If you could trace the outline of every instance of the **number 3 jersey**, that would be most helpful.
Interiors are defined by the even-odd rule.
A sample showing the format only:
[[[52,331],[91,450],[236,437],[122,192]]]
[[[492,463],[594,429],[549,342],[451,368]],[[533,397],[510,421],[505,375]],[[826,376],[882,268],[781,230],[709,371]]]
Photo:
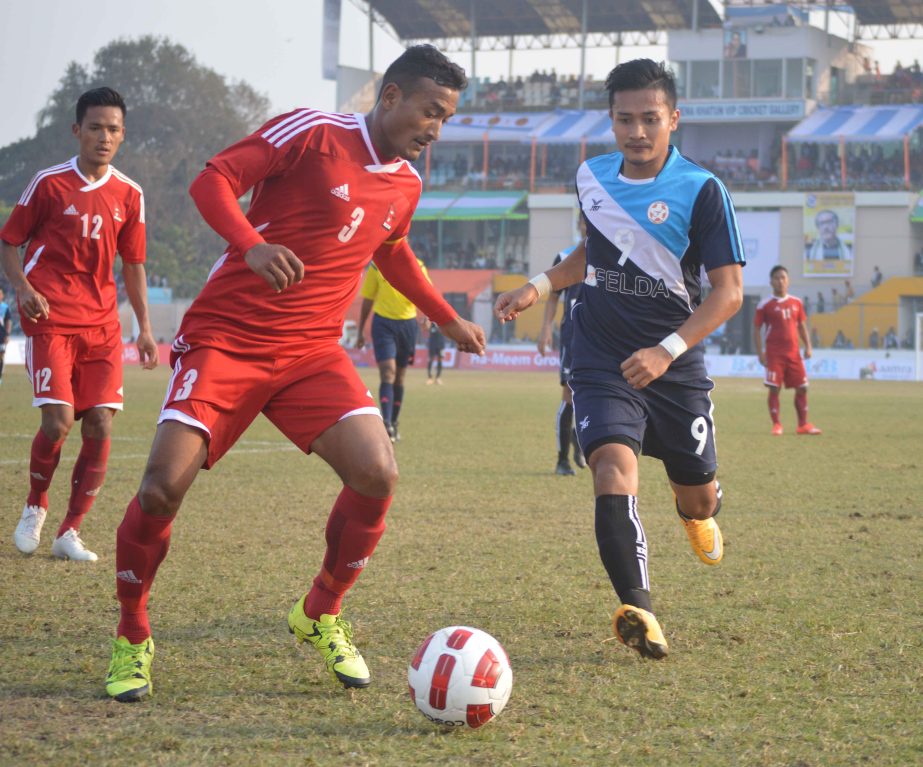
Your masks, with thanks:
[[[101,179],[92,182],[82,175],[75,156],[68,162],[40,171],[25,190],[0,233],[0,239],[14,246],[27,244],[23,269],[33,288],[47,298],[50,310],[48,319],[22,322],[24,334],[31,336],[50,333],[72,334],[118,321],[117,292],[113,272],[116,253],[127,263],[145,263],[144,199],[140,186],[110,165]]]
[[[229,180],[234,197],[254,189],[246,218],[266,243],[284,245],[304,263],[304,280],[278,293],[246,264],[243,254],[260,240],[245,232],[216,263],[206,283],[185,316],[177,338],[177,345],[207,345],[239,352],[292,354],[340,339],[346,312],[355,296],[364,270],[377,248],[406,237],[421,191],[421,181],[415,170],[404,159],[383,164],[372,145],[363,115],[334,114],[304,108],[272,119],[259,130],[215,156],[207,165]]]
[[[618,152],[595,157],[581,164],[576,177],[578,200],[587,222],[586,273],[574,311],[574,372],[588,368],[621,374],[619,365],[638,349],[652,347],[681,326],[701,302],[703,272],[727,265],[746,263],[734,210],[726,189],[714,175],[691,162],[671,146],[666,163],[655,179],[629,180],[620,174],[624,156]],[[673,362],[662,378],[666,381],[691,381],[705,377],[704,344],[697,344]]]

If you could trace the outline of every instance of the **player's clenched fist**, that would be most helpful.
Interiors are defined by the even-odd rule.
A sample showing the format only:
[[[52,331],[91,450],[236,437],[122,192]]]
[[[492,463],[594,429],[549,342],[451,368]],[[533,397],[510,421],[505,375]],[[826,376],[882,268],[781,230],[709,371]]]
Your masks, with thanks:
[[[300,259],[290,250],[282,245],[266,243],[261,243],[254,246],[247,251],[244,257],[245,262],[255,273],[260,275],[277,293],[301,281],[304,276],[304,266]]]
[[[440,332],[445,336],[455,342],[459,351],[480,355],[483,355],[486,343],[483,329],[475,323],[456,317],[451,321],[439,327]]]

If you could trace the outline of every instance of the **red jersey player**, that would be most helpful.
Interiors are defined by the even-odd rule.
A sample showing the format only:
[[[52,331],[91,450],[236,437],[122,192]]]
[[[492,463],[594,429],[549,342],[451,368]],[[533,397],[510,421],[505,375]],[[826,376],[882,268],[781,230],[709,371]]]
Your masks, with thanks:
[[[310,589],[288,612],[288,627],[299,642],[309,641],[322,654],[328,672],[346,687],[368,687],[370,671],[353,643],[350,624],[340,617],[342,600],[370,559],[385,528],[385,518],[398,476],[393,449],[376,403],[338,342],[348,309],[371,257],[388,281],[411,300],[464,352],[483,353],[484,335],[480,327],[461,319],[424,277],[406,239],[422,185],[411,165],[455,112],[459,93],[467,84],[463,70],[430,45],[409,47],[385,72],[376,105],[368,115],[331,114],[305,108],[272,119],[258,131],[212,158],[189,190],[205,220],[230,244],[182,321],[171,355],[173,371],[140,489],[130,503],[117,533],[116,582],[121,615],[106,683],[107,693],[118,701],[134,701],[150,694],[153,645],[146,607],[154,575],[167,552],[173,519],[200,468],[214,466],[260,412],[305,453],[315,452],[335,470],[345,484],[326,522],[326,557]],[[236,201],[250,189],[254,190],[246,216]]]
[[[812,348],[806,324],[806,314],[801,300],[788,294],[789,277],[786,268],[780,265],[771,270],[770,277],[773,294],[759,303],[755,312],[753,338],[759,360],[766,368],[765,384],[769,389],[768,400],[769,410],[772,420],[772,435],[780,435],[784,432],[779,417],[779,392],[781,387],[795,388],[795,406],[798,417],[797,433],[804,435],[820,435],[821,430],[808,421],[807,397],[808,379],[800,353],[799,338],[804,347],[804,359],[811,358]]]
[[[125,103],[117,91],[104,87],[85,92],[77,101],[73,132],[79,143],[79,154],[67,162],[40,171],[26,188],[0,233],[4,270],[17,294],[22,327],[27,337],[27,371],[33,385],[33,406],[41,408],[41,426],[32,444],[30,464],[30,492],[13,538],[18,550],[29,555],[37,549],[48,506],[48,492],[64,441],[76,419],[81,420],[82,447],[73,469],[70,502],[50,552],[56,557],[92,561],[98,557],[86,548],[79,534],[81,523],[104,482],[114,412],[122,409],[122,345],[113,268],[117,252],[122,260],[125,287],[140,329],[136,344],[144,368],[151,369],[159,361],[150,326],[146,296],[144,200],[140,186],[110,165],[124,138]],[[26,245],[24,261],[20,258],[19,247]]]

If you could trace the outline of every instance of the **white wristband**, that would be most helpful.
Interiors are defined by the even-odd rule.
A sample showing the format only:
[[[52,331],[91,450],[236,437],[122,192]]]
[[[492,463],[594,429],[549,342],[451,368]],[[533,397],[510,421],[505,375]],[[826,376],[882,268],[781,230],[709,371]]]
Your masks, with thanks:
[[[663,347],[671,356],[674,361],[676,359],[687,350],[687,343],[676,333],[672,333],[661,341],[659,345]]]
[[[537,290],[539,298],[547,296],[551,291],[552,286],[550,278],[544,272],[528,280]]]

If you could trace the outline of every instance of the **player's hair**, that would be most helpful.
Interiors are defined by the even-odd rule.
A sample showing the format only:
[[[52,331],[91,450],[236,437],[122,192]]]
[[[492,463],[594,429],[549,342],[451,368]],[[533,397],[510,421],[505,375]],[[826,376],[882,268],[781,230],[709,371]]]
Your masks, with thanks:
[[[468,82],[464,69],[450,60],[434,46],[427,44],[410,46],[396,59],[391,64],[384,73],[378,95],[379,100],[385,86],[394,82],[406,95],[414,90],[420,79],[429,78],[439,85],[457,91],[462,91],[467,87]]]
[[[650,59],[636,59],[620,64],[612,69],[606,78],[605,87],[608,92],[610,111],[616,92],[652,89],[662,90],[672,111],[676,108],[677,98],[675,77],[673,73],[664,62],[656,62]]]
[[[90,107],[101,106],[108,106],[120,108],[124,120],[127,113],[127,109],[124,101],[121,95],[113,89],[108,87],[101,87],[84,92],[79,98],[76,105],[76,123],[80,125],[87,111]]]
[[[781,265],[776,265],[771,269],[770,274],[771,279],[776,273],[780,271],[784,272],[788,274],[787,268]]]

